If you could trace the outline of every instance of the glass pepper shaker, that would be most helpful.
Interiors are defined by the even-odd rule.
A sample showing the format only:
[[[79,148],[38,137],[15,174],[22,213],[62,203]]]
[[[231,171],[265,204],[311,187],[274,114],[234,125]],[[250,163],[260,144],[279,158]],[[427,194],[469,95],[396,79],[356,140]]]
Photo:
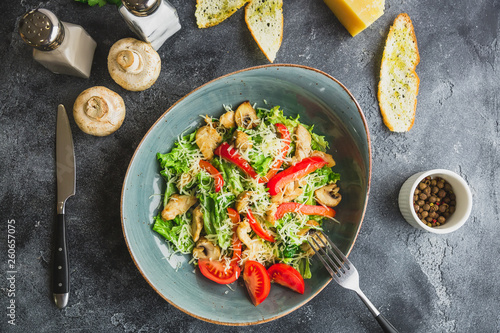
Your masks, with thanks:
[[[23,16],[19,23],[19,33],[24,42],[33,47],[33,58],[38,62],[51,71],[57,74],[64,74],[87,78],[90,76],[91,68],[95,49],[97,44],[92,38],[81,26],[61,21],[51,11],[41,8],[30,11]]]
[[[119,11],[129,27],[139,38],[146,42],[151,43],[152,47],[157,50],[162,46],[164,42],[181,28],[181,26],[176,9],[166,0],[122,0],[122,4],[119,9]]]

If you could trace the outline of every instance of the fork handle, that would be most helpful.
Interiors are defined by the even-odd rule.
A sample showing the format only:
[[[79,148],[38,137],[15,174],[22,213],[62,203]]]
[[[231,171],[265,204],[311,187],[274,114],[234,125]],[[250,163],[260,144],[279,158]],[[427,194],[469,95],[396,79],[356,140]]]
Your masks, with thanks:
[[[398,333],[397,329],[381,314],[379,314],[376,318],[377,321],[382,328],[384,332],[389,333]]]
[[[399,333],[395,327],[385,318],[371,302],[362,291],[358,287],[355,291],[363,302],[367,307],[375,318],[385,333]]]

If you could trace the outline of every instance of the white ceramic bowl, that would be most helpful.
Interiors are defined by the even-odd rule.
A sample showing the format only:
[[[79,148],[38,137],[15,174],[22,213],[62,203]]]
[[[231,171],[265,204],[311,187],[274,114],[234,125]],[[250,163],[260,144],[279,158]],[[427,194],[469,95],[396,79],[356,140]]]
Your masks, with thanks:
[[[417,173],[407,179],[401,187],[398,200],[401,213],[407,222],[415,228],[438,234],[443,234],[452,232],[458,229],[465,223],[469,216],[472,208],[472,196],[468,185],[462,177],[451,171],[443,169],[436,169]],[[417,185],[427,176],[436,177],[440,177],[447,181],[452,186],[454,194],[456,195],[456,210],[443,225],[435,227],[429,227],[420,220],[414,210],[413,197]]]

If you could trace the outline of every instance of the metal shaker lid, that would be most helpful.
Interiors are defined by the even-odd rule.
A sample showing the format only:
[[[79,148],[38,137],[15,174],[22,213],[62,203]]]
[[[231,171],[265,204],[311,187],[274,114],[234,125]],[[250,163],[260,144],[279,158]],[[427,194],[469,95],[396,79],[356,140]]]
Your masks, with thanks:
[[[137,16],[147,16],[153,13],[159,6],[162,0],[122,0],[123,5],[133,14]]]
[[[29,45],[37,49],[44,51],[48,51],[56,49],[62,43],[65,34],[63,25],[55,15],[50,11],[46,9],[36,9],[24,14],[19,23],[19,33],[22,39]]]

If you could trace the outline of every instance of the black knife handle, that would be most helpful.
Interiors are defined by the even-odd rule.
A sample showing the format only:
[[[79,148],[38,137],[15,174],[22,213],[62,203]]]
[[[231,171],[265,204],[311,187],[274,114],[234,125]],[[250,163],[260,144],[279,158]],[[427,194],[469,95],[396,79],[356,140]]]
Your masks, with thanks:
[[[54,244],[55,244],[53,260],[53,276],[52,280],[53,284],[53,294],[60,294],[69,293],[70,286],[69,285],[69,267],[67,245],[66,238],[65,214],[58,214],[57,217],[56,222],[55,239]]]

